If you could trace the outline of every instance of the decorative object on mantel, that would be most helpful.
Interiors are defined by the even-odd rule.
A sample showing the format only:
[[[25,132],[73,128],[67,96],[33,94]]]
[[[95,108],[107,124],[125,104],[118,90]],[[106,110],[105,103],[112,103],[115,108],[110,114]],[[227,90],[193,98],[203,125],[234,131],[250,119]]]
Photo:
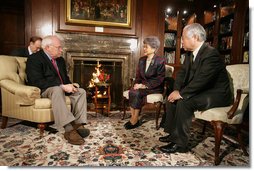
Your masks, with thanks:
[[[92,0],[94,1],[82,0],[66,0],[66,23],[69,24],[84,24],[88,25],[107,26],[126,27],[130,28],[131,26],[131,0],[125,0],[111,1],[107,0],[103,1],[98,1]]]

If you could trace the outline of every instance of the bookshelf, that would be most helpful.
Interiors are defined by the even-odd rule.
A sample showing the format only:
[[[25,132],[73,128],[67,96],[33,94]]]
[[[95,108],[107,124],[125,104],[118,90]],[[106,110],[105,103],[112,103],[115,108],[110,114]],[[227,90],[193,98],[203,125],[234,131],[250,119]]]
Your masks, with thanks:
[[[186,11],[181,8],[177,8],[175,11],[167,9],[165,9],[165,19],[164,40],[164,50],[163,52],[166,59],[168,65],[174,66],[176,72],[180,68],[181,64],[183,64],[185,57],[185,53],[186,53],[182,47],[181,40],[181,35],[183,27],[188,24],[193,23],[196,21],[196,15],[192,10]]]
[[[175,64],[176,58],[177,39],[177,29],[178,23],[179,11],[173,11],[171,10],[173,9],[169,8],[165,10],[165,23],[164,40],[164,57],[165,57],[168,64]]]
[[[246,22],[244,30],[243,47],[243,57],[242,62],[245,63],[249,63],[249,12],[248,10],[246,11],[245,24]]]
[[[164,42],[163,54],[167,60],[168,65],[174,66],[176,74],[184,60],[185,52],[181,46],[181,35],[183,27],[187,24],[197,22],[203,25],[207,34],[207,43],[216,48],[217,48],[226,64],[249,63],[249,19],[248,0],[210,0],[209,2],[205,1],[189,1],[184,4],[172,3],[163,1],[164,19],[165,26],[163,32],[163,38],[162,42]],[[184,9],[188,9],[188,15],[184,14]],[[168,6],[171,6],[173,10],[167,11]]]
[[[242,0],[229,0],[213,1],[211,0],[209,7],[204,8],[204,16],[199,18],[199,22],[203,24],[207,34],[207,43],[218,49],[221,55],[221,57],[225,62],[225,64],[249,63],[249,47],[248,49],[249,43],[249,21],[248,17],[249,13],[248,8],[248,1],[246,0],[240,1]]]
[[[217,20],[218,16],[218,4],[214,3],[216,4],[211,4],[208,9],[204,10],[204,21],[202,22],[207,35],[207,38],[206,43],[214,47],[217,47],[218,41],[218,22]]]
[[[231,51],[232,47],[233,35],[234,13],[235,15],[235,2],[230,0],[226,0],[228,1],[222,1],[219,5],[220,10],[219,11],[219,23],[218,48],[222,58],[224,59],[225,64],[231,64],[232,58]]]

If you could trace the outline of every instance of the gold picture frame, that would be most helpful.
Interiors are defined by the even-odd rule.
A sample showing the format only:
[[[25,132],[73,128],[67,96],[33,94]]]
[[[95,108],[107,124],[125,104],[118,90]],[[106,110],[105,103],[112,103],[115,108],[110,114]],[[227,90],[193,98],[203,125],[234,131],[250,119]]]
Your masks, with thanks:
[[[104,26],[125,27],[130,28],[131,26],[131,0],[66,0],[66,24],[74,24],[87,25]]]

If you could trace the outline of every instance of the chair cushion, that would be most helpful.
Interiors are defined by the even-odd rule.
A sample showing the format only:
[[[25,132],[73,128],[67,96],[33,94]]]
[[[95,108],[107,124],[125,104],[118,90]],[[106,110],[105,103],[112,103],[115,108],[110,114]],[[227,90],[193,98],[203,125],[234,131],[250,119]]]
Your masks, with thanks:
[[[151,94],[147,95],[147,103],[164,102],[163,101],[163,95],[159,93],[153,93],[155,94]],[[129,99],[129,90],[127,90],[123,92],[123,96],[127,99]]]
[[[234,117],[232,119],[228,119],[227,114],[228,111],[230,110],[231,106],[227,106],[229,107],[222,107],[214,108],[204,111],[197,111],[194,113],[195,117],[195,118],[208,121],[221,121],[230,124],[239,124],[241,123],[243,118],[243,114],[241,110],[237,110]]]
[[[123,97],[127,99],[129,99],[129,90],[127,90],[123,92]]]
[[[239,124],[242,122],[244,111],[245,111],[247,107],[249,102],[249,98],[248,94],[242,94],[241,97],[237,111],[236,110],[235,115],[232,119],[228,119],[227,114],[227,113],[230,109],[233,106],[221,107],[220,107],[209,109],[205,111],[198,111],[194,112],[195,118],[204,120],[209,121],[215,120],[219,120],[229,124]]]
[[[241,97],[238,107],[235,113],[235,115],[232,119],[228,119],[227,114],[227,113],[230,109],[233,106],[221,107],[220,107],[209,109],[205,111],[198,111],[194,112],[195,118],[204,120],[209,121],[215,120],[219,120],[229,124],[240,124],[242,121],[244,112],[246,109],[248,105],[249,101],[249,95],[247,94],[242,94]]]
[[[41,99],[36,99],[35,102],[34,108],[37,109],[48,109],[52,108],[51,104],[51,100],[48,98],[39,98]],[[66,97],[66,104],[69,105],[71,104],[70,98],[67,96]]]
[[[230,83],[232,91],[233,92],[235,97],[237,89],[242,89],[243,91],[238,107],[232,119],[228,119],[227,114],[227,113],[231,108],[231,106],[225,107],[220,107],[214,108],[204,111],[198,111],[194,113],[195,117],[195,118],[204,120],[209,121],[216,120],[214,121],[219,120],[229,124],[238,124],[242,123],[243,115],[248,105],[249,101],[249,65],[247,64],[237,64],[233,65],[228,65],[226,68],[228,72],[231,84]]]

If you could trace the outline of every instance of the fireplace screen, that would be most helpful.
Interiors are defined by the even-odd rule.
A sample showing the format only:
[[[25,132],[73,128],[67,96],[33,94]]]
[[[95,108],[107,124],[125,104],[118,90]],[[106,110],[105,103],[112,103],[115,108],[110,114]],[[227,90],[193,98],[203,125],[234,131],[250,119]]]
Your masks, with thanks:
[[[93,73],[96,73],[96,67],[98,66],[98,62],[101,66],[101,69],[110,76],[110,78],[107,83],[111,83],[111,91],[110,89],[111,95],[111,109],[118,109],[121,107],[122,97],[123,88],[122,77],[122,62],[120,61],[106,61],[99,60],[101,61],[92,60],[76,59],[78,60],[73,60],[74,64],[73,77],[73,82],[76,82],[80,84],[80,87],[84,88],[87,92],[88,108],[89,110],[89,104],[93,104],[92,97],[94,94],[94,89],[88,86],[90,82],[93,77]]]

